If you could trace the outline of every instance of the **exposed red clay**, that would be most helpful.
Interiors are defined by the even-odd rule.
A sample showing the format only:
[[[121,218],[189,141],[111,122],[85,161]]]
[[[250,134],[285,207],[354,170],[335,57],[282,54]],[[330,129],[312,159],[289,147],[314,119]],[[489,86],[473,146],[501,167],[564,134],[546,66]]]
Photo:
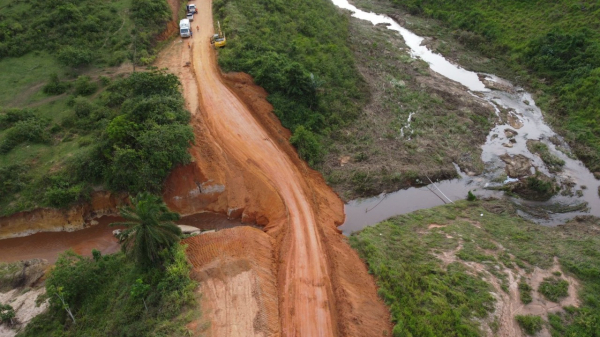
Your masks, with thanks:
[[[280,330],[238,331],[235,335],[332,336],[379,336],[390,333],[389,313],[377,295],[374,281],[357,255],[347,244],[337,227],[344,220],[343,203],[327,185],[319,173],[311,169],[300,159],[288,141],[289,131],[284,129],[272,113],[272,108],[266,100],[267,92],[253,84],[251,77],[244,74],[222,75],[216,64],[215,53],[208,40],[213,33],[211,1],[195,2],[199,9],[194,22],[200,29],[192,39],[177,40],[159,57],[158,66],[167,68],[178,75],[182,82],[187,105],[191,112],[196,141],[190,152],[194,159],[193,163],[175,170],[168,179],[163,197],[171,208],[185,215],[206,210],[227,214],[264,225],[264,232],[271,237],[271,247],[263,253],[273,256],[279,306]],[[236,245],[221,245],[222,249],[212,258],[216,261],[233,253],[227,249],[235,249]],[[209,320],[224,326],[232,326],[222,319],[236,320],[240,317],[219,317],[208,312]],[[239,236],[236,242],[250,247],[258,234]],[[227,336],[226,330],[212,331],[212,336]],[[211,236],[224,235],[217,233],[203,235],[202,240],[209,240]],[[243,289],[251,289],[252,285],[246,284],[238,294],[243,296]],[[235,303],[224,302],[217,305],[235,306]],[[198,258],[194,252],[189,254],[190,260]],[[254,256],[256,252],[247,251],[248,256]],[[250,276],[246,282],[254,282]],[[218,304],[202,304],[210,307]],[[257,309],[250,305],[249,311]],[[200,265],[210,264],[212,260]]]

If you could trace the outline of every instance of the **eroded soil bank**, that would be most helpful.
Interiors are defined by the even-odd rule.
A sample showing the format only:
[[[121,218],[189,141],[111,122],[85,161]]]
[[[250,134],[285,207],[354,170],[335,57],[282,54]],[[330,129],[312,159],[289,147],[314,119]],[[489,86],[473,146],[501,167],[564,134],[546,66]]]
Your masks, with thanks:
[[[89,202],[82,203],[66,210],[43,208],[25,212],[21,212],[5,217],[0,217],[0,239],[19,237],[33,234],[39,232],[51,232],[76,231],[92,224],[95,219],[105,215],[114,215],[118,213],[118,207],[127,203],[128,199],[127,195],[109,193],[111,192],[94,192]]]

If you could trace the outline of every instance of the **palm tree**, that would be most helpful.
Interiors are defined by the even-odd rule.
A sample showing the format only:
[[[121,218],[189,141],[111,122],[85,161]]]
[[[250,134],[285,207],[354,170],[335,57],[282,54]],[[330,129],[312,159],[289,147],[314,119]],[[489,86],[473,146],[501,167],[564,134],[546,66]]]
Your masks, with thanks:
[[[149,267],[163,263],[160,252],[167,248],[171,248],[180,241],[181,229],[172,222],[179,219],[179,213],[170,212],[160,197],[144,192],[131,199],[133,207],[128,206],[120,209],[121,216],[128,221],[112,223],[111,226],[121,226],[126,228],[118,235],[122,241],[121,248],[126,254],[134,259],[137,263],[143,267]]]

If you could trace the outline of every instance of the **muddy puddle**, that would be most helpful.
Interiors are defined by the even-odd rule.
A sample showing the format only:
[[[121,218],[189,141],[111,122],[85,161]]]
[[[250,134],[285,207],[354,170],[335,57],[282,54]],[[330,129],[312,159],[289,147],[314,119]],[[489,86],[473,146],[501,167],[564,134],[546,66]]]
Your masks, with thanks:
[[[403,37],[412,57],[421,59],[428,63],[431,70],[463,85],[470,94],[486,101],[494,107],[497,117],[494,128],[490,132],[484,145],[481,159],[485,164],[484,174],[472,178],[459,171],[460,179],[435,183],[438,189],[432,184],[419,188],[412,188],[368,199],[352,201],[346,205],[346,223],[339,228],[347,234],[386,219],[393,216],[439,205],[455,200],[464,199],[470,189],[479,197],[505,197],[502,192],[492,190],[518,181],[518,177],[509,175],[512,171],[506,168],[506,162],[521,156],[525,156],[525,173],[521,177],[534,175],[536,171],[547,176],[561,188],[560,192],[545,202],[511,198],[520,209],[519,215],[545,225],[556,225],[578,215],[600,215],[600,199],[598,195],[599,182],[581,161],[574,159],[566,142],[545,123],[541,110],[537,107],[531,94],[507,81],[490,74],[482,74],[470,71],[450,62],[441,55],[433,52],[421,43],[424,39],[405,28],[388,16],[363,11],[343,0],[332,0],[334,5],[352,12],[353,17],[369,21],[374,25],[384,25],[389,29],[397,32]],[[550,154],[565,162],[559,170],[549,167],[538,154],[530,152],[527,142],[544,144]]]
[[[70,248],[80,255],[92,257],[91,250],[96,249],[105,254],[114,253],[120,249],[119,243],[111,232],[117,228],[109,225],[114,222],[122,221],[122,218],[111,216],[104,216],[95,220],[94,224],[83,229],[71,232],[40,232],[27,236],[0,240],[0,262],[9,262],[37,258],[47,259],[51,263],[55,262],[59,254]],[[205,230],[218,230],[242,225],[239,219],[231,220],[224,215],[213,213],[200,213],[184,217],[177,224],[192,226]]]

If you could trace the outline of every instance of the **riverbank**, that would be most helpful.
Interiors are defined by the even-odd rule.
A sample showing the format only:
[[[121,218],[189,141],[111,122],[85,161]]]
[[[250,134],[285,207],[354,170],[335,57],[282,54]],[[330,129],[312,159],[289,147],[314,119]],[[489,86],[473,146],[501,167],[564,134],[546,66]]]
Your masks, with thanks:
[[[418,111],[404,111],[408,116],[395,140],[397,145],[416,148],[405,160],[421,164],[419,172],[426,177],[419,177],[414,171],[402,172],[390,172],[388,167],[376,165],[366,172],[358,172],[356,162],[367,161],[371,152],[378,155],[378,149],[368,152],[359,153],[356,157],[344,156],[332,165],[345,168],[352,180],[338,172],[328,177],[329,182],[340,183],[349,180],[352,191],[345,190],[345,194],[360,192],[374,194],[380,191],[376,188],[368,189],[374,185],[394,187],[394,182],[407,181],[406,176],[413,176],[414,183],[427,184],[437,180],[435,176],[431,178],[427,171],[436,168],[435,163],[428,163],[416,152],[421,152],[442,162],[444,158],[441,153],[429,152],[433,148],[442,148],[449,140],[452,149],[460,148],[460,140],[475,132],[474,120],[486,124],[491,128],[485,137],[479,153],[465,152],[461,158],[449,160],[448,165],[457,165],[456,170],[461,170],[468,176],[478,176],[473,179],[462,179],[464,186],[476,181],[470,188],[504,190],[511,196],[517,196],[521,199],[512,198],[530,218],[537,218],[549,224],[557,224],[569,216],[587,213],[600,215],[597,191],[599,183],[580,161],[574,158],[567,143],[545,123],[543,114],[530,93],[495,75],[472,72],[453,63],[429,49],[429,39],[415,34],[401,25],[407,22],[401,17],[391,17],[359,10],[345,0],[333,0],[334,4],[351,12],[353,17],[369,22],[377,27],[395,32],[404,40],[405,46],[400,49],[406,52],[405,58],[410,64],[421,61],[431,78],[425,76],[417,77],[422,92],[426,88],[446,88],[445,82],[455,85],[450,97],[464,103],[468,97],[493,111],[492,117],[472,116],[470,123],[455,125],[451,122],[461,119],[463,109],[443,112],[437,125],[435,117],[427,116],[424,124],[418,117],[432,110],[433,103],[423,109],[425,113]],[[479,174],[466,166],[463,159],[469,155],[479,159],[482,168]],[[408,102],[402,102],[401,91],[392,96],[396,100],[388,103],[388,109],[401,111]],[[360,125],[371,125],[379,116],[364,113],[365,121]],[[375,78],[391,77],[394,68],[390,70],[383,68]],[[384,151],[387,160],[400,152],[401,146],[393,150]],[[404,88],[406,83],[392,78],[391,83]],[[350,147],[356,143],[346,141],[343,146]],[[457,133],[458,141],[451,138],[453,131]],[[377,179],[377,173],[384,175],[386,179]],[[373,143],[384,140],[381,134]],[[389,54],[393,51],[386,50],[377,54]],[[395,121],[388,118],[386,126]],[[479,147],[477,143],[472,142],[468,145]],[[373,43],[370,48],[376,47],[378,43]],[[439,130],[431,128],[437,126]]]
[[[428,177],[435,181],[458,177],[454,163],[470,175],[479,175],[484,171],[484,165],[481,159],[481,147],[497,119],[493,107],[479,97],[469,94],[465,87],[432,71],[427,63],[412,57],[410,49],[400,35],[382,25],[374,26],[367,21],[349,17],[351,34],[349,38],[360,72],[367,82],[371,93],[369,102],[354,122],[333,133],[329,140],[329,152],[321,170],[327,181],[345,201],[428,183]]]

